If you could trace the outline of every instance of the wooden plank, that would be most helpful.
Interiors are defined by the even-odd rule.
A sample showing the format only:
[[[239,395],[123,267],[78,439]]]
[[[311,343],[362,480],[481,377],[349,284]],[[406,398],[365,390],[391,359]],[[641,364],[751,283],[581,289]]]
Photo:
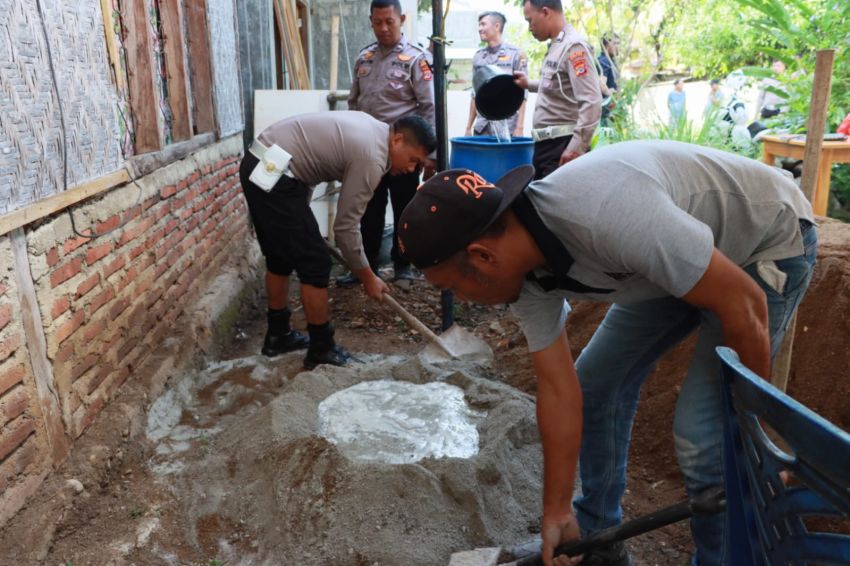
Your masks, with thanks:
[[[293,87],[300,90],[310,88],[310,82],[297,24],[297,15],[294,0],[274,0],[276,11],[275,15],[281,28],[287,65]]]
[[[127,169],[122,169],[109,174],[81,184],[55,195],[46,198],[16,211],[0,216],[0,236],[16,229],[31,223],[116,186],[128,183],[131,179]]]
[[[295,66],[294,57],[294,53],[290,45],[288,29],[288,25],[285,18],[285,11],[283,2],[280,0],[273,0],[273,9],[278,32],[280,35],[286,69],[290,84],[295,89],[299,89],[296,74],[294,71]]]
[[[126,32],[128,82],[130,94],[130,105],[134,116],[135,132],[135,148],[137,153],[142,153],[159,150],[162,145],[158,116],[158,95],[155,88],[153,57],[148,30],[148,15],[145,8],[146,2],[121,2],[121,16]]]
[[[125,76],[121,67],[121,63],[115,38],[114,23],[112,17],[112,7],[111,0],[100,0],[104,29],[105,39],[110,62],[113,68],[116,87],[121,91],[125,88]]]
[[[338,86],[338,76],[339,40],[340,18],[339,14],[333,14],[331,24],[331,36],[330,59],[329,91],[333,92],[336,91]]]
[[[17,228],[10,235],[15,265],[15,272],[28,353],[35,382],[38,405],[40,409],[47,443],[49,448],[52,464],[59,464],[69,452],[70,440],[64,431],[59,394],[56,389],[52,368],[47,356],[47,347],[38,300],[32,276],[25,234],[23,228]]]
[[[191,115],[189,104],[185,66],[185,58],[182,26],[183,14],[180,0],[160,0],[160,10],[165,60],[168,85],[168,101],[173,114],[172,131],[174,141],[182,141],[192,137]]]
[[[186,0],[185,4],[187,40],[189,49],[191,87],[194,103],[194,129],[196,134],[215,131],[215,113],[213,101],[213,84],[206,9],[206,0]]]
[[[832,78],[832,72],[835,50],[820,50],[817,54],[803,160],[803,172],[801,182],[801,189],[809,201],[813,203],[814,193],[818,180],[824,132]],[[776,363],[771,376],[771,382],[782,391],[786,390],[791,368],[793,348],[793,339],[796,334],[796,311],[786,331],[786,335],[776,359]],[[827,186],[822,188],[825,193],[829,191],[827,178]]]
[[[298,7],[295,0],[285,0],[285,4],[288,9],[287,20],[289,28],[291,43],[293,47],[296,66],[296,71],[298,75],[301,89],[310,89],[311,85],[304,46],[306,42],[306,26],[299,29],[299,16]],[[302,37],[302,31],[305,33]]]
[[[805,149],[803,160],[803,172],[801,182],[801,188],[806,197],[812,202],[817,181],[824,132],[832,79],[832,72],[835,50],[830,49],[817,51],[816,62],[807,127]],[[828,186],[823,189],[828,191]]]
[[[308,28],[309,14],[308,6],[301,0],[295,0],[295,21],[299,36],[302,56],[304,60],[304,68],[307,74],[308,83],[310,82],[309,73],[309,66],[306,64],[309,59],[309,32]],[[312,89],[312,84],[307,87]]]

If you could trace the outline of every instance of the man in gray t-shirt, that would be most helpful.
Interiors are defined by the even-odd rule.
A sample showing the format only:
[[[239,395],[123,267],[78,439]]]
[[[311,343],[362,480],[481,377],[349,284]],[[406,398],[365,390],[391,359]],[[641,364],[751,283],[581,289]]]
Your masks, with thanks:
[[[543,554],[548,560],[556,544],[579,535],[620,524],[630,432],[642,382],[663,353],[696,330],[700,331],[694,357],[679,395],[674,422],[674,446],[691,496],[722,483],[721,450],[722,420],[719,367],[713,348],[724,343],[736,350],[745,366],[766,377],[790,319],[809,283],[815,259],[817,236],[810,205],[783,171],[731,153],[672,141],[631,141],[600,148],[526,187],[532,173],[527,166],[513,170],[493,185],[467,169],[442,172],[424,184],[402,215],[399,245],[430,282],[463,298],[485,304],[510,303],[522,323],[538,380],[538,415],[544,454]],[[569,297],[615,303],[574,365],[565,328]],[[692,527],[700,565],[720,564],[724,553],[723,516],[694,518]],[[621,542],[601,551],[599,558],[607,564],[632,564]],[[582,492],[571,505],[576,461],[580,461]]]

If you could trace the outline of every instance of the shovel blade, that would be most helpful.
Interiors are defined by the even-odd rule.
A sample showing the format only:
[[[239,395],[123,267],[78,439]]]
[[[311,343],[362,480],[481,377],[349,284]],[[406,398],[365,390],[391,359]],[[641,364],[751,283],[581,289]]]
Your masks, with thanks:
[[[494,359],[493,351],[485,341],[455,323],[439,336],[441,345],[430,343],[422,353],[424,360],[429,363],[434,363],[453,360],[453,359],[480,364],[488,364]]]

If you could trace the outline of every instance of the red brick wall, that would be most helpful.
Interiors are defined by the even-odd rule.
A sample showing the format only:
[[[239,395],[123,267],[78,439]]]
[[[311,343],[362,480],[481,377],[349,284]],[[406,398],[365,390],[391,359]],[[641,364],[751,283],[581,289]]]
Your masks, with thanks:
[[[49,286],[51,297],[49,311],[45,312],[48,355],[52,360],[66,424],[74,437],[82,433],[112,394],[133,372],[167,335],[175,320],[194,299],[232,253],[235,242],[244,242],[248,233],[247,215],[238,179],[238,156],[230,156],[197,168],[184,178],[160,188],[158,192],[127,211],[114,214],[96,224],[96,232],[122,227],[108,236],[92,239],[73,236],[47,250],[45,259],[49,269],[36,284]]]
[[[79,237],[71,230],[69,211],[63,211],[35,225],[25,227],[28,258],[45,338],[47,362],[52,372],[66,436],[73,439],[83,433],[121,385],[130,378],[174,329],[177,318],[197,300],[229,259],[244,257],[250,241],[248,215],[237,176],[242,143],[237,135],[123,187],[118,187],[97,200],[75,206],[72,212],[79,231],[92,227],[98,233],[113,231],[95,239]],[[0,236],[0,508],[22,482],[33,483],[32,475],[45,472],[51,465],[36,391],[20,311],[13,257],[9,236]]]

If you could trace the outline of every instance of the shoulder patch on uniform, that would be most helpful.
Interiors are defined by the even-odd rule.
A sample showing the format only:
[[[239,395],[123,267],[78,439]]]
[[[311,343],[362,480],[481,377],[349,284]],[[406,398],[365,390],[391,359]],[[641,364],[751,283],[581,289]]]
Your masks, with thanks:
[[[360,56],[367,52],[373,52],[378,45],[377,41],[372,43],[364,47],[360,50],[359,55]]]
[[[426,60],[423,58],[419,60],[419,66],[423,76],[424,80],[428,81],[432,80],[432,71],[430,66]]]
[[[578,76],[582,76],[588,73],[587,56],[586,52],[583,49],[574,51],[569,54],[570,63],[577,77]]]

